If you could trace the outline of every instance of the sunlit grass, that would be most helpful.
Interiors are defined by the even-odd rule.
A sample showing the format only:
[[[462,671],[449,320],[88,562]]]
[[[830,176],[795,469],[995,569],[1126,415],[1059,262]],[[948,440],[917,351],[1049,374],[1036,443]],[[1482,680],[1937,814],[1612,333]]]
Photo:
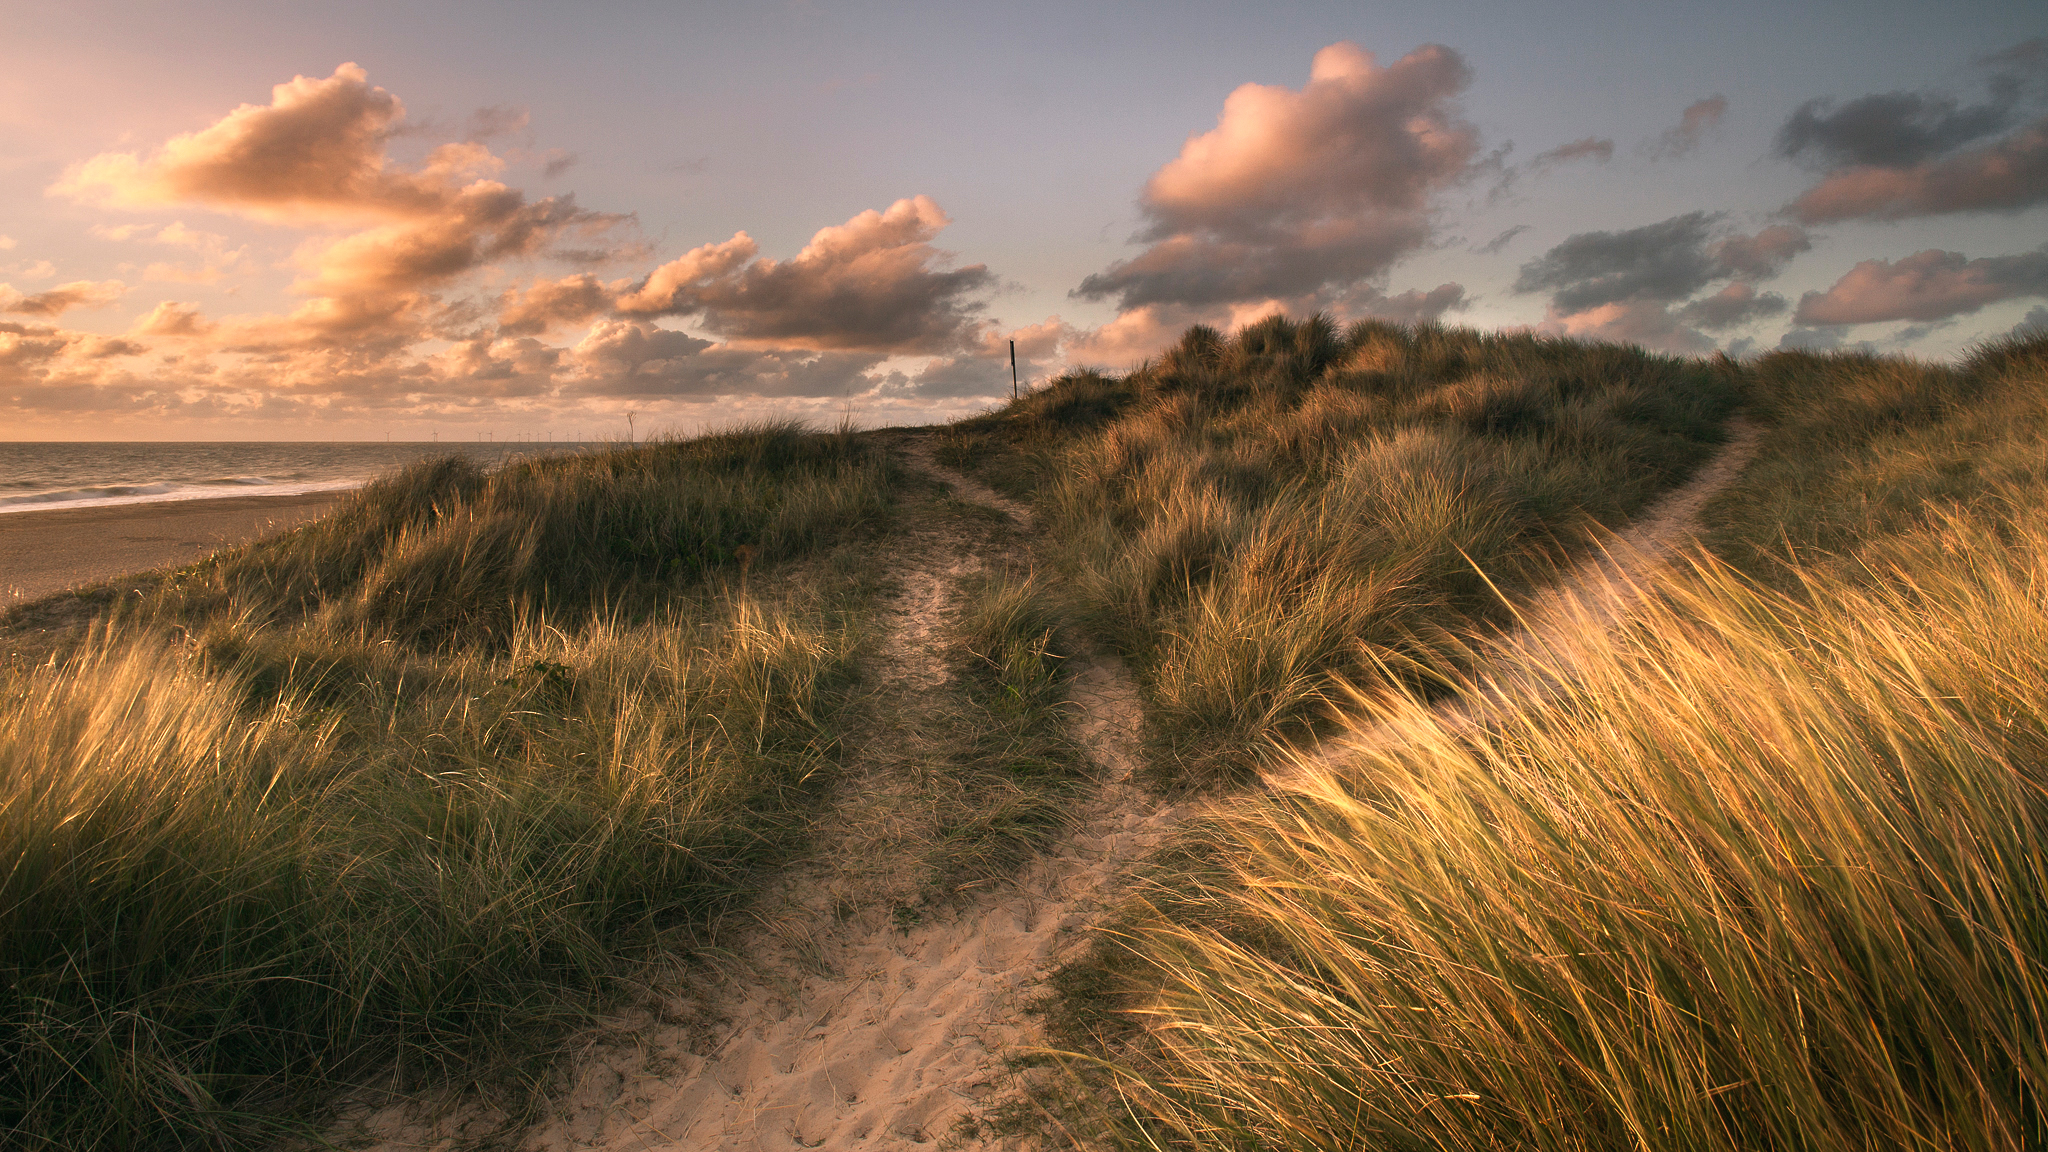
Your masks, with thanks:
[[[1812,578],[1790,599],[1714,565],[1663,587],[1665,599],[1569,674],[1569,693],[1470,730],[1414,704],[1363,717],[1393,726],[1383,749],[1298,773],[1291,793],[1239,802],[1212,822],[1200,851],[1214,872],[1174,871],[1130,923],[1116,961],[1145,1036],[1114,1080],[1132,1109],[1111,1140],[1123,1146],[1303,1148],[2016,1148],[2044,1139],[2040,1093],[2048,1076],[2048,849],[2048,602],[2048,519],[2037,512],[2000,530],[1950,521],[1917,542],[1874,584]]]
[[[2048,1140],[2041,1095],[2048,1069],[2048,776],[2048,470],[2040,467],[2048,340],[1995,344],[1956,368],[1850,356],[1767,358],[1749,388],[1768,429],[1759,463],[1715,510],[1712,528],[1738,566],[1702,554],[1692,569],[1657,578],[1649,601],[1616,633],[1586,622],[1583,665],[1546,668],[1524,654],[1493,670],[1497,682],[1551,686],[1474,721],[1380,689],[1354,707],[1362,748],[1333,760],[1295,763],[1283,791],[1228,801],[1171,855],[1091,957],[1061,974],[1051,1019],[1076,1056],[1061,1118],[1087,1144],[1115,1147],[1663,1149],[2017,1148]]]
[[[886,517],[892,479],[885,455],[849,439],[772,426],[712,438],[529,462],[487,475],[452,460],[422,465],[373,485],[331,518],[188,571],[41,666],[10,669],[0,685],[0,1134],[11,1147],[175,1147],[252,1142],[310,1118],[336,1091],[361,1082],[399,1088],[521,1065],[614,997],[635,960],[698,942],[802,836],[829,767],[861,637],[838,551]]]
[[[1147,690],[1155,757],[1173,778],[1242,774],[1270,737],[1299,730],[1325,709],[1335,685],[1440,665],[1447,628],[1485,620],[1499,609],[1492,587],[1542,579],[1593,523],[1614,523],[1684,476],[1719,444],[1740,383],[1735,365],[1657,357],[1639,349],[1433,327],[1359,323],[1342,332],[1320,315],[1298,323],[1271,317],[1227,338],[1199,326],[1157,361],[1117,379],[1083,372],[950,430],[945,456],[1036,503],[1049,551],[1087,619],[1132,659]]]

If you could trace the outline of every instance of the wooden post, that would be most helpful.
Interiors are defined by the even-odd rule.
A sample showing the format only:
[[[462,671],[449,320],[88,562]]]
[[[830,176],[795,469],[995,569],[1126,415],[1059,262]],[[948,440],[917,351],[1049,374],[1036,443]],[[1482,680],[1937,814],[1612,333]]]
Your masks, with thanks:
[[[1014,339],[1009,341],[1010,365],[1012,369],[1013,383],[1013,403],[1018,399],[1018,387],[1015,345]]]

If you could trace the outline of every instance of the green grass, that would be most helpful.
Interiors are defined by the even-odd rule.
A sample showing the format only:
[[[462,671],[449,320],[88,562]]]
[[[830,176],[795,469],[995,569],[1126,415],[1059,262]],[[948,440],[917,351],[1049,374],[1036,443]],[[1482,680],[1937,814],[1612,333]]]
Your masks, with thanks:
[[[1001,410],[952,427],[940,455],[1033,502],[1044,526],[1046,554],[1092,627],[1132,660],[1149,698],[1155,760],[1175,780],[1244,775],[1274,735],[1301,734],[1343,683],[1377,681],[1391,669],[1426,680],[1443,666],[1448,629],[1498,617],[1496,585],[1512,587],[1541,578],[1598,523],[1613,524],[1686,475],[1720,444],[1740,383],[1733,364],[1677,360],[1627,348],[1523,336],[1360,322],[1341,334],[1322,316],[1297,323],[1275,316],[1228,338],[1198,326],[1160,360],[1119,378],[1073,374]]]
[[[1716,552],[1755,576],[1789,588],[1799,568],[1852,558],[1859,546],[1916,529],[1945,514],[1995,515],[2000,508],[2038,506],[2048,495],[2048,459],[2041,450],[2048,428],[2048,342],[2036,339],[1993,342],[1954,366],[1851,353],[1772,353],[1759,361],[1747,385],[1751,410],[1765,430],[1757,463],[1706,514]]]
[[[2048,340],[1992,345],[1955,367],[1851,356],[1770,356],[1743,384],[1768,427],[1759,460],[1710,517],[1726,555],[1658,581],[1649,604],[1577,669],[1536,671],[1567,690],[1473,730],[1387,692],[1355,719],[1389,724],[1400,739],[1330,766],[1305,768],[1291,791],[1234,798],[1187,835],[1088,958],[1061,973],[1048,1011],[1070,1075],[1041,1099],[1071,1141],[1113,1148],[1982,1149],[2042,1146],[2048,1067],[2048,776],[2048,538],[2040,412],[2048,390]]]
[[[1071,710],[1065,699],[1070,681],[1055,601],[1039,578],[1008,574],[976,581],[954,633],[961,690],[961,708],[950,720],[944,770],[948,795],[928,857],[942,886],[957,892],[1014,878],[1018,869],[1068,826],[1068,812],[1088,774],[1086,760],[1070,734]]]
[[[700,439],[534,461],[485,475],[451,459],[374,483],[331,518],[177,574],[48,662],[0,676],[0,780],[0,1143],[22,1147],[185,1147],[260,1144],[313,1120],[334,1092],[365,1082],[397,1089],[529,1066],[618,992],[636,960],[701,941],[804,836],[855,674],[865,540],[887,521],[895,474],[884,453],[855,439],[773,426]]]

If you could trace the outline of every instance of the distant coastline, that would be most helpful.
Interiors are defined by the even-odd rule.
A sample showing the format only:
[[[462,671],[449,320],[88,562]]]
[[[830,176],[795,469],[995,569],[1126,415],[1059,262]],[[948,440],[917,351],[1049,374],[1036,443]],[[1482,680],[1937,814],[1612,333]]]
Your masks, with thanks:
[[[126,485],[73,489],[0,498],[0,516],[32,512],[251,498],[298,496],[349,491],[366,485],[370,478],[276,484],[263,482],[174,485]]]
[[[0,442],[0,517],[58,508],[98,508],[249,497],[274,498],[345,492],[425,458],[462,454],[489,468],[513,458],[584,450],[592,445],[575,442],[311,442]]]
[[[293,527],[326,514],[342,499],[344,489],[299,494],[253,495],[246,492],[225,493],[212,498],[175,499],[112,505],[48,504],[19,509],[20,515],[0,515],[0,609],[69,589],[166,567],[193,563],[214,551]]]

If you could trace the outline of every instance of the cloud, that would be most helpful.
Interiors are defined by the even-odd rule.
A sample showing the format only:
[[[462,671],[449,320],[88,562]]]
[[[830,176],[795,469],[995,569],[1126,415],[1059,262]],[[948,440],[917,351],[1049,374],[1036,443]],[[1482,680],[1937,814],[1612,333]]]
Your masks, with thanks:
[[[2006,335],[2013,337],[2027,337],[2048,335],[2048,306],[2037,306],[2029,310],[2025,315]]]
[[[531,116],[526,109],[508,105],[495,105],[475,110],[468,119],[464,136],[468,141],[482,141],[501,136],[526,134],[530,128]]]
[[[1605,163],[1611,160],[1615,146],[1611,139],[1587,137],[1543,152],[1532,158],[1531,164],[1536,169],[1543,170],[1574,161],[1590,159]]]
[[[359,338],[365,322],[376,318],[396,336],[418,335],[435,305],[432,292],[493,261],[567,251],[560,242],[598,240],[628,218],[580,209],[570,195],[529,202],[522,193],[491,178],[504,164],[480,143],[466,142],[437,146],[417,169],[393,164],[385,149],[406,114],[398,98],[369,84],[363,69],[345,63],[324,80],[301,76],[275,87],[270,105],[243,105],[206,128],[172,138],[147,159],[133,153],[104,153],[70,169],[51,192],[90,203],[126,208],[196,205],[272,223],[350,231],[334,240],[310,240],[296,257],[305,271],[293,289],[315,298],[286,325],[271,325],[274,341],[299,342]]]
[[[930,243],[950,220],[931,198],[922,195],[897,201],[883,212],[868,210],[839,225],[820,229],[796,256],[785,261],[757,257],[756,243],[743,232],[720,244],[702,246],[655,270],[643,284],[618,298],[621,312],[645,315],[692,315],[708,331],[738,342],[820,350],[854,350],[902,353],[951,353],[973,343],[984,303],[976,296],[995,287],[995,278],[983,264],[954,269],[940,268],[947,256]]]
[[[1754,320],[1784,313],[1788,306],[1787,298],[1775,293],[1759,293],[1751,283],[1735,281],[1715,294],[1692,302],[1676,310],[1675,317],[1680,323],[1709,331],[1726,330]]]
[[[1808,292],[1801,297],[1793,320],[1806,327],[1828,327],[1899,320],[1934,321],[1974,312],[1990,303],[2016,298],[2048,296],[2048,247],[2025,254],[1968,259],[1962,253],[1928,249],[1894,261],[1868,260],[1858,263],[1825,292]]]
[[[1773,149],[1778,156],[1822,170],[1821,180],[1786,207],[1788,214],[1808,224],[1854,219],[1892,220],[1963,212],[2014,211],[2048,201],[2048,117],[2026,109],[2040,102],[2048,69],[2048,41],[2031,40],[1977,61],[1987,71],[1985,100],[1966,104],[1952,94],[1927,91],[1896,91],[1864,96],[1839,104],[1822,97],[1799,106],[1779,130]]]
[[[88,308],[102,307],[115,302],[129,289],[120,280],[96,281],[81,281],[67,283],[38,293],[24,294],[7,284],[0,284],[0,312],[53,317],[73,308],[83,307]]]
[[[176,301],[162,301],[148,313],[138,319],[132,330],[134,335],[158,337],[194,337],[208,335],[217,326],[204,318],[197,310]]]
[[[1826,99],[1814,99],[1800,106],[1776,134],[1775,152],[1783,158],[1812,162],[1825,168],[1855,165],[1908,168],[2009,127],[2015,101],[2010,96],[1979,105],[1962,107],[1954,97],[1899,91],[1861,97],[1838,107]]]
[[[826,352],[798,349],[752,349],[716,344],[639,320],[600,321],[569,353],[578,371],[568,379],[567,392],[577,396],[705,398],[720,396],[785,396],[828,397],[871,388],[873,383],[866,374],[885,359],[874,353]]]
[[[1670,301],[1691,295],[1717,277],[1717,263],[1705,248],[1712,229],[1720,216],[1697,211],[1646,226],[1615,232],[1591,232],[1572,235],[1537,259],[1524,264],[1512,289],[1520,294],[1555,289],[1554,304],[1568,313],[1635,298]]]
[[[1877,345],[1870,341],[1860,341],[1852,344],[1845,342],[1837,330],[1828,329],[1794,328],[1784,334],[1777,345],[1778,349],[1815,352],[1834,351],[1847,351],[1874,354],[1878,351]]]
[[[1774,277],[1794,256],[1812,249],[1811,239],[1804,230],[1789,225],[1776,225],[1765,228],[1753,236],[1730,236],[1711,246],[1709,251],[1718,269],[1731,274],[1756,279]]]
[[[1725,96],[1717,94],[1695,102],[1684,109],[1678,124],[1662,133],[1655,141],[1644,148],[1651,160],[1666,160],[1681,157],[1697,149],[1707,132],[1716,127],[1724,117],[1729,103]]]
[[[1686,325],[1664,305],[1647,299],[1607,303],[1572,313],[1559,313],[1554,309],[1540,329],[1578,339],[1601,340],[1640,345],[1647,348],[1683,354],[1711,351],[1715,346],[1714,341]]]
[[[1712,347],[1713,342],[1697,329],[1722,330],[1784,310],[1784,297],[1755,291],[1754,282],[1774,276],[1795,256],[1811,248],[1811,239],[1799,228],[1779,224],[1752,234],[1718,235],[1723,215],[1697,211],[1634,229],[1576,234],[1524,265],[1512,290],[1522,293],[1549,291],[1552,295],[1544,329],[1575,336],[1636,342],[1670,351],[1690,352]],[[1715,295],[1683,304],[1707,286],[1732,280]]]
[[[50,191],[89,206],[152,213],[158,223],[106,221],[92,230],[103,239],[162,247],[181,261],[149,265],[144,277],[206,281],[253,268],[245,249],[163,213],[201,209],[303,230],[292,259],[298,305],[281,314],[207,316],[191,304],[167,299],[134,319],[125,336],[107,337],[35,324],[0,323],[0,412],[31,415],[89,407],[138,419],[235,418],[294,421],[552,410],[600,410],[627,398],[656,412],[750,396],[787,400],[865,396],[893,406],[924,397],[985,394],[988,380],[1007,375],[1008,339],[1018,339],[1021,367],[1043,368],[1074,333],[1056,317],[1003,334],[983,313],[998,279],[982,264],[959,267],[935,243],[949,218],[929,196],[913,196],[820,230],[789,259],[765,258],[747,232],[696,247],[637,276],[608,271],[640,252],[630,217],[584,210],[569,196],[535,199],[499,180],[506,162],[476,140],[527,131],[518,110],[486,109],[465,126],[470,139],[431,147],[418,164],[395,161],[387,149],[406,128],[404,106],[349,64],[329,76],[277,85],[268,104],[242,106],[155,149],[97,155],[69,169]],[[0,287],[0,308],[34,318],[118,300],[126,285],[81,281],[38,293]],[[540,258],[584,265],[542,272],[516,263]],[[538,165],[542,154],[513,150],[511,159]]]
[[[1526,224],[1518,224],[1503,231],[1485,244],[1472,249],[1475,253],[1488,255],[1497,254],[1521,234],[1530,230],[1531,226]]]
[[[12,237],[4,235],[0,235],[0,251],[11,250],[16,247],[17,242]]]
[[[509,336],[541,335],[558,326],[582,324],[613,310],[618,304],[615,289],[586,272],[556,280],[535,282],[523,291],[509,290],[498,300],[498,333]]]
[[[153,224],[132,224],[117,226],[93,225],[89,231],[99,238],[120,242],[139,240],[146,243],[188,249],[198,254],[200,262],[198,267],[153,261],[144,269],[143,278],[147,280],[193,283],[214,283],[224,278],[239,267],[247,254],[247,246],[230,249],[224,236],[190,228],[180,220],[160,228]]]
[[[1821,223],[1860,218],[1887,220],[1978,211],[2015,211],[2048,202],[2048,117],[2042,117],[1990,145],[1941,160],[1901,168],[1864,165],[1835,170],[1793,202],[1786,210],[1803,223]]]
[[[1412,290],[1390,296],[1371,288],[1361,288],[1342,298],[1338,310],[1347,319],[1368,317],[1408,324],[1439,320],[1446,312],[1462,310],[1471,303],[1462,285],[1448,281],[1428,291]]]
[[[1153,174],[1140,196],[1146,251],[1086,278],[1074,294],[1087,299],[1116,298],[1123,312],[1155,305],[1208,305],[1311,294],[1333,285],[1346,286],[1378,276],[1428,237],[1430,196],[1467,175],[1476,151],[1477,130],[1458,117],[1454,99],[1470,84],[1471,72],[1458,53],[1439,45],[1424,46],[1383,68],[1358,45],[1342,41],[1318,51],[1302,89],[1246,83],[1228,95],[1215,129],[1189,137],[1178,156]]]

